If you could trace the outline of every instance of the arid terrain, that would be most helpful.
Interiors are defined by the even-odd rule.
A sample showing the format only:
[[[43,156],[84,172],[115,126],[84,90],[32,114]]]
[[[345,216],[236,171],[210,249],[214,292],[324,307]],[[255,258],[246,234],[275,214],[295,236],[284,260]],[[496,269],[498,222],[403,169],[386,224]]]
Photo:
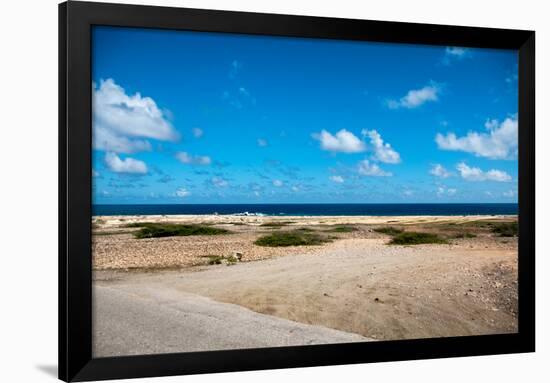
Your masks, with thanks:
[[[290,217],[210,216],[154,216],[94,217],[93,246],[94,286],[97,298],[95,312],[95,351],[100,356],[197,350],[286,345],[283,334],[289,328],[303,326],[303,344],[325,343],[361,340],[384,340],[517,332],[517,219],[511,216],[409,217]],[[139,342],[140,336],[129,330],[124,339],[137,339],[134,343],[113,345],[113,327],[106,316],[117,316],[117,323],[132,328],[142,326],[140,333],[152,331],[151,339],[165,335],[161,319],[154,318],[155,327],[148,329],[140,312],[150,307],[158,313],[170,308],[170,334],[174,333],[174,326],[184,325],[191,310],[198,310],[209,318],[208,306],[224,305],[220,312],[247,311],[232,317],[245,319],[232,327],[233,333],[212,332],[213,341],[165,346]],[[242,343],[231,341],[240,337],[237,328],[253,323],[263,323],[267,318],[289,322],[274,323],[270,334],[263,334],[261,325],[256,328],[258,338]],[[130,305],[131,310],[119,309],[117,305]],[[183,314],[180,323],[173,319]],[[121,297],[117,302],[108,297]]]

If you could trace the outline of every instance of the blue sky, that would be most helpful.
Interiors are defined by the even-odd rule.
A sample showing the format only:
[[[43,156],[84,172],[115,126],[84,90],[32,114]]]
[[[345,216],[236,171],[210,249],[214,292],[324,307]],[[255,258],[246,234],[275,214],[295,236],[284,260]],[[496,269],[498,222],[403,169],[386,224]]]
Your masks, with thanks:
[[[93,84],[93,203],[320,203],[517,202],[517,55],[515,51],[274,37],[100,27],[93,28],[92,78]]]

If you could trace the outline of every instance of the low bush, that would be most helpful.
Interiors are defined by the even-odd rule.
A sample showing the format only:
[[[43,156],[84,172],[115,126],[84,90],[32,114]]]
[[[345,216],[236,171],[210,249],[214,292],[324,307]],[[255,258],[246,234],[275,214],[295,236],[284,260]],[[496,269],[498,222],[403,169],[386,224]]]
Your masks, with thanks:
[[[279,227],[287,225],[293,223],[293,221],[273,221],[271,222],[266,222],[261,224],[260,226],[265,227]]]
[[[298,246],[303,246],[320,245],[327,242],[330,242],[330,239],[321,236],[317,234],[300,232],[301,231],[294,231],[292,232],[283,232],[273,233],[259,238],[253,243],[259,246],[277,247]]]
[[[476,238],[477,236],[476,234],[470,233],[466,232],[468,233],[459,233],[454,235],[453,238],[459,239],[472,238]]]
[[[403,230],[402,229],[390,226],[388,227],[384,227],[376,228],[372,229],[376,232],[393,236],[399,234],[403,232]]]
[[[499,223],[495,225],[493,225],[492,230],[493,233],[497,234],[501,237],[513,237],[518,235],[518,223],[516,222],[508,222],[504,223]]]
[[[435,234],[430,233],[414,232],[403,232],[394,236],[390,243],[396,245],[406,245],[429,244],[444,244],[448,243],[446,239],[442,238]]]
[[[133,233],[135,237],[140,239],[147,238],[178,236],[207,235],[217,235],[230,233],[228,230],[224,229],[201,225],[191,224],[187,225],[181,224],[155,223],[133,223],[126,226],[127,227],[137,227],[141,229]]]
[[[353,232],[359,230],[355,227],[351,226],[335,226],[335,227],[328,229],[327,232],[342,233],[346,233]]]

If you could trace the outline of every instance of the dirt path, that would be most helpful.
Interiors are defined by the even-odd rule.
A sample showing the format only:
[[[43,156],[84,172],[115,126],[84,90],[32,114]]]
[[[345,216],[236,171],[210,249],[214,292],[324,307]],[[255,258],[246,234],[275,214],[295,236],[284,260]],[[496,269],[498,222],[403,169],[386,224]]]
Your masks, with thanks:
[[[295,255],[255,262],[240,263],[234,266],[207,266],[198,271],[159,271],[147,273],[96,271],[96,284],[121,289],[130,286],[146,286],[152,289],[170,288],[181,293],[192,293],[223,302],[236,304],[257,312],[308,324],[318,325],[377,339],[399,339],[517,332],[517,251],[506,249],[472,249],[442,245],[426,245],[411,247],[387,246],[384,239],[344,239],[314,255]]]
[[[130,285],[114,287],[94,286],[94,320],[93,353],[94,357],[101,357],[203,351],[250,348],[337,343],[362,342],[370,340],[361,336],[323,327],[298,323],[284,319],[257,313],[236,305],[216,302],[204,297],[175,291],[166,286],[165,288]]]

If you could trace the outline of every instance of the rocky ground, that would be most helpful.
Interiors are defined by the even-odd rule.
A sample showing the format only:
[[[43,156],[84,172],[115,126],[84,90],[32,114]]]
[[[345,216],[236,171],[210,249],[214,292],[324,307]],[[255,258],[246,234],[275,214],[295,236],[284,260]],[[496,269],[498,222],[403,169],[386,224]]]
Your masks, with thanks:
[[[95,270],[138,270],[175,269],[206,265],[210,256],[231,256],[236,253],[242,254],[242,262],[262,260],[275,257],[302,254],[317,254],[322,248],[330,249],[344,239],[391,239],[388,235],[377,233],[374,229],[382,227],[398,227],[410,231],[442,233],[450,238],[451,245],[439,245],[472,249],[516,249],[518,240],[511,238],[502,238],[494,235],[485,228],[471,225],[477,222],[510,220],[509,218],[465,217],[263,217],[248,217],[212,216],[185,216],[165,218],[160,216],[150,217],[99,217],[94,220],[94,232],[92,244],[93,266]],[[131,222],[160,222],[206,224],[210,226],[229,230],[232,234],[211,236],[190,236],[137,239],[132,234],[140,229],[124,227]],[[329,238],[331,242],[318,246],[266,247],[254,245],[254,241],[261,236],[275,232],[296,230],[304,228]],[[355,231],[347,233],[333,232],[334,228],[343,225],[352,227]],[[460,234],[465,232],[476,232],[476,238],[454,238],[455,234]],[[284,223],[280,226],[261,226],[274,222]]]

